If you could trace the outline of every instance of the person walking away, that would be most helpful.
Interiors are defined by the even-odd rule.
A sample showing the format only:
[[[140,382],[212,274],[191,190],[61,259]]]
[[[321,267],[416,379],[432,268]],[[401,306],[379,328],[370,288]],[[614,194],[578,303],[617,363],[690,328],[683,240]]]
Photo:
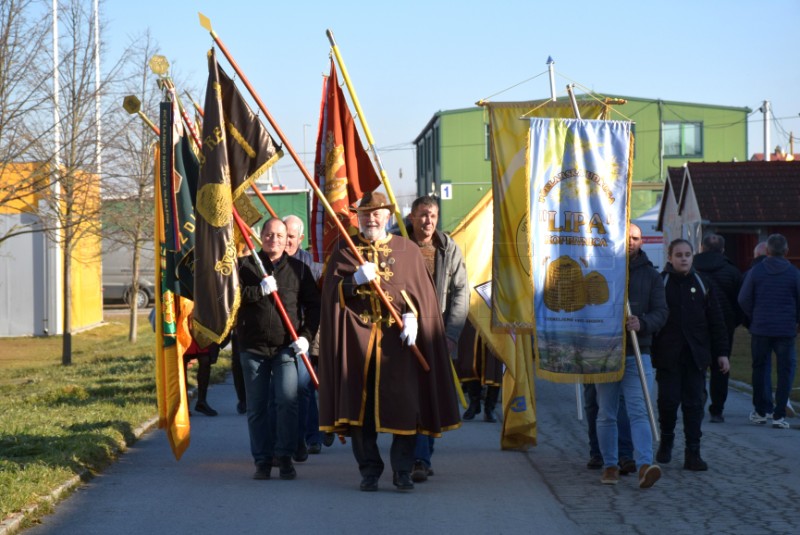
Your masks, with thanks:
[[[767,241],[767,257],[751,268],[745,277],[738,299],[740,305],[748,321],[751,335],[753,400],[754,409],[750,415],[750,421],[757,424],[765,424],[768,418],[772,418],[772,427],[786,430],[791,426],[785,419],[789,397],[796,369],[796,336],[800,314],[800,272],[785,258],[789,250],[786,238],[780,234],[772,234]],[[776,358],[777,385],[774,405],[772,397],[771,364],[773,351]]]
[[[742,312],[738,302],[738,296],[741,286],[742,274],[729,258],[725,256],[725,240],[720,234],[708,234],[702,240],[702,252],[695,255],[693,262],[694,269],[707,277],[710,281],[715,290],[725,322],[728,338],[728,346],[733,348],[733,340],[736,327],[742,323]],[[710,367],[709,390],[711,402],[708,409],[711,423],[724,423],[723,411],[727,398],[729,373],[724,373],[716,363],[712,362]]]

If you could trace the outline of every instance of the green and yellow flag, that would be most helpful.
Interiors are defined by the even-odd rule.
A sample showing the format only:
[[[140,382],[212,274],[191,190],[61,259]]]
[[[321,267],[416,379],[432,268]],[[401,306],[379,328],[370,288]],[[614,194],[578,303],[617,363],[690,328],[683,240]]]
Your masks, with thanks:
[[[193,221],[190,188],[190,183],[196,180],[196,175],[188,174],[180,156],[175,156],[184,141],[181,129],[173,130],[173,103],[163,103],[161,107],[159,145],[156,152],[155,177],[155,239],[158,253],[155,266],[156,280],[155,319],[156,343],[156,379],[159,420],[159,427],[165,429],[173,453],[178,461],[190,444],[190,430],[188,404],[184,377],[183,354],[192,341],[187,322],[191,309],[192,302],[181,295],[184,287],[192,282],[181,284],[179,273],[181,264],[190,265],[186,262],[191,253]]]

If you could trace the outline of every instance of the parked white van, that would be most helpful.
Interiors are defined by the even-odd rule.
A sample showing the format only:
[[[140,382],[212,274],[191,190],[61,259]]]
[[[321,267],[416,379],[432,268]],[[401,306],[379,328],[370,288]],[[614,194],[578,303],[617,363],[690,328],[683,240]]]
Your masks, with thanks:
[[[103,302],[117,302],[122,301],[130,305],[132,301],[133,263],[133,249],[128,246],[122,246],[104,238],[102,245],[102,268]],[[138,308],[144,308],[154,302],[155,294],[155,254],[152,243],[148,243],[140,250],[139,277],[139,288],[135,296]]]

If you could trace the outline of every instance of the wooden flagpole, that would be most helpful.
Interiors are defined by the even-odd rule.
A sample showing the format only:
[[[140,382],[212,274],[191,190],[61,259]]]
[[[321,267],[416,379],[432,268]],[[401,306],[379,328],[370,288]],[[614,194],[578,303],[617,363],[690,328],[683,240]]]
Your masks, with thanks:
[[[375,146],[372,135],[354,88],[352,84],[345,64],[331,30],[327,28],[326,33],[352,100],[358,117],[363,129],[375,162],[378,168],[382,182],[387,192],[390,201],[395,207],[395,216],[402,236],[408,238],[408,234],[400,210],[389,181],[388,176],[383,166],[379,155]]]
[[[283,144],[285,148],[295,162],[332,221],[337,227],[343,240],[361,265],[365,264],[365,260],[328,202],[324,194],[314,180],[272,116],[224,44],[212,28],[210,20],[199,12],[200,23],[202,27],[208,30],[213,39],[227,59],[253,98]],[[370,285],[401,330],[404,324],[402,318],[396,309],[391,304],[388,297],[380,286],[377,280],[372,280]],[[409,349],[413,352],[422,368],[426,371],[430,369],[424,357],[416,345],[410,345]]]

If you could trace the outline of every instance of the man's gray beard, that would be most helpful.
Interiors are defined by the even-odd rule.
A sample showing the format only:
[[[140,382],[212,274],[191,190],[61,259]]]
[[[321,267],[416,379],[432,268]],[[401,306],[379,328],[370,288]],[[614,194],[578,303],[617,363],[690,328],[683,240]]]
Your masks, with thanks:
[[[362,233],[368,241],[375,241],[384,238],[386,235],[385,229],[379,228],[362,228]]]

